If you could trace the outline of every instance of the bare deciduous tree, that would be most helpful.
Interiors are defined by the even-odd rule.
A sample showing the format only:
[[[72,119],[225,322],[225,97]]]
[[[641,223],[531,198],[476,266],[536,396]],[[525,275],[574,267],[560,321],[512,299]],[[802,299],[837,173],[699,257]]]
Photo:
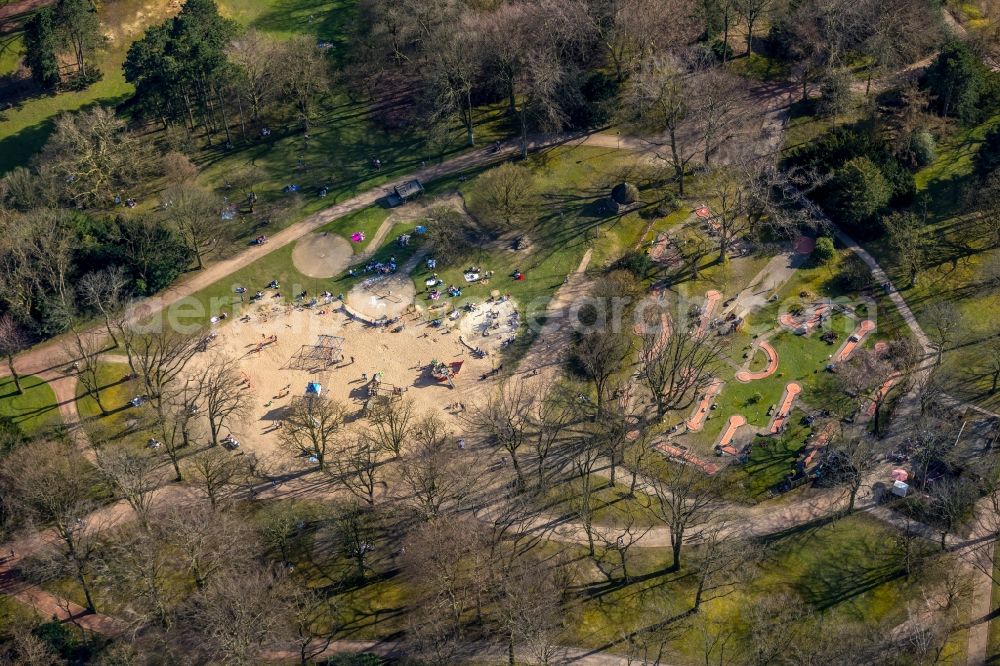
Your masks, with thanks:
[[[6,358],[9,370],[18,394],[23,392],[20,376],[14,364],[14,356],[28,346],[28,339],[22,328],[9,313],[0,316],[0,353]]]
[[[148,455],[135,453],[118,448],[102,449],[97,449],[97,464],[98,470],[115,495],[125,500],[135,513],[144,530],[149,528],[149,519],[154,493],[159,486],[161,478],[154,459]]]
[[[509,454],[516,476],[517,489],[522,490],[525,485],[525,477],[519,455],[520,449],[528,442],[534,428],[531,412],[534,406],[536,389],[531,383],[522,379],[505,379],[489,396],[485,402],[476,406],[469,419],[469,424],[491,442],[498,445]]]
[[[319,396],[308,396],[293,402],[288,413],[283,420],[279,438],[281,445],[291,453],[313,459],[321,471],[326,469],[328,454],[332,453],[341,437],[347,409],[343,403],[332,399]]]
[[[239,363],[235,359],[218,354],[198,376],[200,404],[203,408],[208,423],[212,446],[218,445],[220,436],[223,430],[243,423],[249,416],[252,403],[254,399],[254,393],[251,387],[245,385]]]
[[[105,321],[105,327],[114,347],[119,346],[119,341],[112,324],[112,318],[124,308],[129,281],[120,265],[108,269],[91,272],[86,274],[80,278],[79,289],[85,303],[98,311]]]
[[[459,507],[471,491],[477,479],[471,468],[473,460],[449,442],[449,436],[441,419],[436,414],[429,414],[419,419],[414,428],[414,444],[411,451],[404,457],[398,469],[403,488],[408,492],[410,499],[424,518],[431,519],[441,514],[446,507]]]
[[[410,434],[412,428],[414,416],[414,407],[412,399],[405,398],[400,400],[375,400],[369,412],[370,429],[369,436],[373,438],[379,446],[394,458],[399,458],[402,452],[403,446]]]
[[[670,411],[686,409],[692,405],[711,382],[722,353],[722,346],[717,336],[698,336],[691,328],[672,323],[668,331],[653,330],[643,334],[639,377],[652,396],[656,405],[657,415],[661,418]]]
[[[92,576],[96,543],[95,536],[96,526],[87,519],[97,507],[92,491],[95,478],[93,469],[76,450],[64,444],[43,441],[20,447],[7,456],[0,468],[0,483],[4,491],[1,496],[9,512],[29,524],[50,525],[59,539],[59,547],[51,562],[72,576],[79,584],[88,610],[95,611]]]
[[[681,554],[685,539],[691,531],[704,527],[717,511],[718,503],[709,477],[693,465],[671,463],[655,470],[650,469],[648,476],[657,480],[655,484],[644,484],[644,490],[652,499],[650,509],[654,516],[670,530],[670,536],[672,560],[669,566],[669,570],[678,570],[681,566]]]
[[[242,459],[220,448],[211,448],[190,457],[187,463],[187,478],[195,484],[205,495],[213,509],[229,503],[235,496],[247,471]]]
[[[331,472],[335,473],[337,480],[343,487],[370,506],[375,504],[376,493],[381,483],[382,449],[366,434],[362,434],[337,450],[334,459]]]

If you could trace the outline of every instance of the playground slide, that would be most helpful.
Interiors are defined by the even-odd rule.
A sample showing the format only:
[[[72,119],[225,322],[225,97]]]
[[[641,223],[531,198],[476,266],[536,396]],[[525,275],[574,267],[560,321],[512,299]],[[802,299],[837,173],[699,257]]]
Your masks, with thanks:
[[[687,428],[691,431],[699,431],[703,427],[708,415],[711,406],[722,389],[724,382],[718,379],[714,379],[697,405],[694,412],[686,422]]]
[[[870,320],[864,320],[857,326],[852,334],[844,343],[835,355],[833,359],[834,363],[841,362],[847,360],[853,352],[875,328],[875,323]]]
[[[778,356],[776,350],[771,346],[767,340],[760,340],[758,344],[759,349],[763,350],[768,358],[768,362],[767,366],[764,370],[757,372],[750,372],[749,370],[743,369],[736,373],[736,379],[741,382],[745,383],[766,378],[774,374],[778,367]],[[753,359],[753,354],[748,361]]]
[[[779,408],[769,428],[769,432],[773,434],[779,433],[786,424],[791,412],[792,406],[797,396],[803,390],[798,383],[792,382],[787,384],[784,395]]]
[[[704,335],[711,319],[711,316],[715,306],[722,296],[721,292],[714,290],[710,290],[706,292],[706,301],[703,309],[699,326],[696,332],[696,337],[700,337]]]
[[[732,447],[731,443],[738,429],[747,423],[746,419],[742,415],[736,414],[729,417],[729,421],[718,442],[716,448],[729,455],[739,455],[739,451]]]

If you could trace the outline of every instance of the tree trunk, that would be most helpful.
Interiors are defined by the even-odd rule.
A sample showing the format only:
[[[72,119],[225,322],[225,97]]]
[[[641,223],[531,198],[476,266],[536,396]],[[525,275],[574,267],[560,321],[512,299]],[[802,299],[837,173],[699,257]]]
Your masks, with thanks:
[[[226,136],[227,144],[232,145],[232,138],[226,113],[226,109],[222,95],[218,88],[215,88],[216,96],[219,103],[219,113],[222,120]]]
[[[236,97],[237,103],[241,129],[241,134],[244,142],[248,141],[248,136],[247,132],[245,115],[242,103],[241,97],[237,92]]]
[[[994,372],[992,378],[992,383],[990,393],[991,395],[996,393],[998,389],[998,382],[1000,382],[1000,369],[999,371]]]
[[[13,354],[8,354],[7,359],[8,367],[12,378],[15,384],[16,393],[20,395],[23,391],[21,384],[20,377],[15,368],[14,363],[14,358]]]
[[[528,150],[527,147],[527,136],[526,113],[526,104],[522,103],[520,112],[521,130],[521,157],[526,159]]]
[[[728,62],[729,39],[729,33],[730,21],[729,10],[727,9],[724,14],[723,39],[723,54],[722,58],[724,66]]]
[[[678,533],[672,531],[670,534],[670,553],[673,558],[670,564],[670,571],[678,571],[681,567],[681,547],[684,542],[684,534],[683,530]]]
[[[672,560],[670,568],[671,571],[676,571],[680,569],[681,563],[681,550],[683,542],[683,529],[676,530],[671,528],[671,538]]]
[[[471,89],[466,91],[466,119],[467,137],[468,147],[475,147],[475,140],[473,114],[473,107],[471,99]]]

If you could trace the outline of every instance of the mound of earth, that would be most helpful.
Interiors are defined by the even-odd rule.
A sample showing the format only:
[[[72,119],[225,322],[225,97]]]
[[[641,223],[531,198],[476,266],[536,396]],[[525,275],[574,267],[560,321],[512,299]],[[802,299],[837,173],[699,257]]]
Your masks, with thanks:
[[[297,241],[293,249],[292,257],[295,268],[304,275],[316,278],[325,278],[337,276],[347,268],[353,256],[353,250],[348,241],[337,234],[327,233],[314,233],[303,237]]]
[[[402,315],[414,301],[416,291],[413,281],[401,271],[399,273],[383,276],[373,276],[354,286],[347,295],[347,304],[352,310],[371,320],[376,320],[384,316],[389,319]]]

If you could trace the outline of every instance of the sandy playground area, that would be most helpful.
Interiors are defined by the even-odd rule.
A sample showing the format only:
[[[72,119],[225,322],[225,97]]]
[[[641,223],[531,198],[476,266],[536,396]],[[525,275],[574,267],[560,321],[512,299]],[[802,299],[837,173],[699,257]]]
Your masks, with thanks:
[[[478,357],[459,341],[459,326],[431,327],[414,314],[403,316],[404,329],[396,333],[393,327],[373,327],[347,317],[335,301],[330,305],[321,305],[311,309],[264,304],[250,314],[249,321],[236,320],[217,327],[217,336],[209,352],[195,356],[195,365],[200,366],[220,354],[240,359],[241,370],[250,381],[253,398],[252,416],[246,423],[232,426],[232,434],[241,441],[243,450],[294,466],[294,458],[279,449],[276,425],[293,399],[304,396],[307,382],[320,381],[324,394],[348,404],[348,429],[364,427],[365,421],[361,414],[367,395],[365,378],[382,372],[383,388],[400,387],[405,398],[413,399],[418,414],[434,412],[443,417],[457,437],[463,433],[463,416],[494,387],[493,366],[497,355]],[[326,368],[320,363],[313,369],[295,369],[290,362],[306,345],[315,345],[319,335],[341,336],[343,360]],[[453,388],[430,377],[429,367],[434,360],[449,364],[463,362]]]
[[[339,235],[330,233],[312,233],[298,240],[293,247],[292,257],[295,268],[304,275],[316,278],[325,278],[337,276],[348,267],[353,257],[353,250],[349,242]]]

